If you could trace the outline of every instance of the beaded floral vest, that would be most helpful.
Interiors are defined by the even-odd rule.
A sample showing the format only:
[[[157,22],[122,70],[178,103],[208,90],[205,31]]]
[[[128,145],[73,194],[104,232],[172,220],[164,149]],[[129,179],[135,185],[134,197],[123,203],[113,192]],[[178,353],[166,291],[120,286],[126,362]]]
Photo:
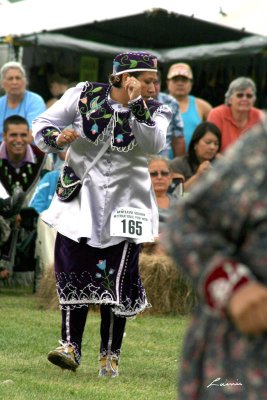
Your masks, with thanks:
[[[111,126],[111,121],[113,121],[112,131],[113,129],[112,147],[120,151],[127,151],[131,149],[136,145],[136,141],[131,129],[130,116],[132,112],[140,123],[141,122],[153,125],[149,122],[154,113],[162,104],[150,98],[145,104],[145,107],[139,101],[131,105],[131,110],[127,111],[115,111],[110,104],[108,100],[108,96],[111,89],[111,85],[100,83],[85,82],[86,83],[82,90],[78,106],[82,119],[84,133],[88,140],[96,144],[98,143],[98,140],[103,140]]]
[[[24,192],[27,192],[39,177],[41,170],[45,160],[45,154],[34,145],[31,145],[31,147],[35,156],[35,163],[26,162],[24,165],[18,168],[13,167],[6,159],[0,159],[0,181],[3,186],[7,192],[11,195],[16,187],[20,187]]]

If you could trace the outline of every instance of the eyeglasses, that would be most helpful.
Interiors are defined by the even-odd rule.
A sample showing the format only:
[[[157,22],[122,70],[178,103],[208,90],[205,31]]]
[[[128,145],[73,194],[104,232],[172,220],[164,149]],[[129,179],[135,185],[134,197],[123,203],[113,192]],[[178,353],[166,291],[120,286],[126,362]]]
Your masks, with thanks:
[[[248,99],[252,99],[254,96],[254,94],[248,93],[242,93],[238,92],[240,93],[235,93],[235,94],[237,98],[241,98],[246,97]]]
[[[160,175],[164,177],[166,177],[170,175],[170,172],[168,171],[151,171],[150,174],[151,177],[158,177]]]

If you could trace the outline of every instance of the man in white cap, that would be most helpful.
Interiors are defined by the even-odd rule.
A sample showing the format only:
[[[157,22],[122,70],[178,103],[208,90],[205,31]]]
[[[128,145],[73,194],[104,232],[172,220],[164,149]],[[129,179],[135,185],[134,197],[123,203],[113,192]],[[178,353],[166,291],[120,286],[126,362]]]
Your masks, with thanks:
[[[177,63],[170,66],[167,76],[167,88],[169,93],[178,101],[184,125],[184,139],[185,137],[186,150],[188,150],[189,144],[193,133],[198,124],[206,120],[212,107],[208,102],[200,98],[190,95],[193,84],[193,75],[191,67],[187,64],[183,63]]]

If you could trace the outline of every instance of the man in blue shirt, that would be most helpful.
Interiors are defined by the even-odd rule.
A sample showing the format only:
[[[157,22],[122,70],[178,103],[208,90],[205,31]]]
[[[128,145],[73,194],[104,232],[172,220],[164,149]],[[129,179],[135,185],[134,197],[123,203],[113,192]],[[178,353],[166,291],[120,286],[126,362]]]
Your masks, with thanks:
[[[202,122],[207,120],[209,112],[212,108],[211,104],[210,104],[202,98],[196,97],[190,94],[193,86],[193,73],[191,68],[188,64],[182,63],[177,63],[170,66],[167,76],[167,85],[168,93],[176,99],[179,105],[184,127],[184,134],[186,146],[186,151],[188,151],[189,145],[195,128]]]

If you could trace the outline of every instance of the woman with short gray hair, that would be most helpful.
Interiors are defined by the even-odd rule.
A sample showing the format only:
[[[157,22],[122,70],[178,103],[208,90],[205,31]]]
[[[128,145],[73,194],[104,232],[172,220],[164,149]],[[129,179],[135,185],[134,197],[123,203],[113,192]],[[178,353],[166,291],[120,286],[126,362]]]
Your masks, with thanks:
[[[3,125],[4,120],[9,117],[14,115],[18,115],[25,118],[29,124],[31,131],[32,121],[34,119],[46,110],[46,106],[42,96],[27,89],[27,78],[25,69],[21,63],[14,61],[10,61],[3,65],[0,72],[0,84],[4,91],[4,95],[0,96],[0,141],[2,141]]]
[[[232,81],[229,86],[227,91],[225,94],[225,104],[230,105],[229,100],[234,93],[238,92],[242,92],[246,90],[247,89],[251,88],[254,100],[256,100],[256,86],[253,80],[247,77],[239,77]]]
[[[20,71],[26,83],[26,81],[27,81],[25,68],[23,66],[20,62],[14,61],[10,61],[6,63],[2,66],[0,73],[0,79],[2,80],[4,79],[7,72],[8,71],[11,69],[16,69]]]
[[[231,82],[225,94],[225,103],[212,109],[208,117],[208,121],[214,123],[221,130],[222,136],[222,142],[221,151],[223,152],[241,136],[262,119],[262,111],[254,106],[256,99],[256,86],[253,80],[248,77],[239,77]]]

